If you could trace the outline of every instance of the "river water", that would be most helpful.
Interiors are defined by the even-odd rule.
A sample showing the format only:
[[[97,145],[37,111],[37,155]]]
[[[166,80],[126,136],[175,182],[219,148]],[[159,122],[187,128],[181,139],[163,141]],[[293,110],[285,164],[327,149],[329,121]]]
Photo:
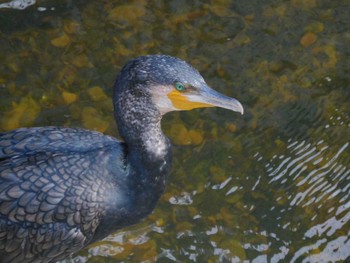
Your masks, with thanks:
[[[165,192],[154,212],[143,222],[111,235],[103,241],[94,244],[67,261],[81,262],[343,262],[350,257],[350,32],[350,3],[343,1],[290,0],[216,1],[49,1],[0,0],[0,130],[4,131],[26,126],[46,126],[50,125],[87,128],[118,136],[112,110],[112,86],[117,73],[125,62],[138,55],[162,53],[180,57],[195,66],[213,88],[242,102],[246,112],[243,116],[221,109],[198,109],[193,111],[171,113],[163,118],[163,130],[171,139],[174,145],[174,163]]]

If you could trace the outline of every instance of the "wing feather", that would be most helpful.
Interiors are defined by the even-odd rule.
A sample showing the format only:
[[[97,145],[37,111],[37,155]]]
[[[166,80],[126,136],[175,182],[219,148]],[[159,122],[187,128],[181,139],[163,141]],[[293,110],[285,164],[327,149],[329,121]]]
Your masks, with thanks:
[[[0,262],[49,262],[59,260],[77,251],[89,243],[93,238],[95,231],[106,212],[106,198],[114,186],[112,182],[106,183],[107,178],[111,178],[108,164],[112,161],[119,167],[123,167],[125,157],[122,143],[113,138],[102,134],[81,129],[74,129],[50,127],[48,128],[26,128],[0,134]]]

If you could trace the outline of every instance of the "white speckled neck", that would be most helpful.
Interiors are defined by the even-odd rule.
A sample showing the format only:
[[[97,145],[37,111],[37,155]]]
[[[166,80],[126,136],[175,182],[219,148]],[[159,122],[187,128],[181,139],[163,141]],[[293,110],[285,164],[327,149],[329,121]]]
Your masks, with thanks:
[[[153,103],[151,96],[148,95],[144,87],[143,87],[138,90],[134,89],[134,90],[129,89],[125,90],[119,95],[115,105],[118,114],[116,116],[120,134],[124,139],[130,150],[135,150],[144,155],[149,161],[163,160],[169,152],[170,144],[161,129],[161,121],[162,115],[157,107]],[[138,95],[137,92],[143,93]]]
[[[156,159],[162,159],[166,155],[169,150],[169,145],[168,140],[164,135],[161,130],[160,122],[158,123],[149,125],[149,126],[141,135],[141,141],[143,144],[144,149],[148,152],[149,155]]]

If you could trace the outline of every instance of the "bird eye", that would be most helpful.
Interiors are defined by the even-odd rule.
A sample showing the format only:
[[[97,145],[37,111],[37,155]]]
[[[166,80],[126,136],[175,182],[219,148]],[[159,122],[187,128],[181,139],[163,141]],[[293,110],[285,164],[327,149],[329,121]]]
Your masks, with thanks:
[[[186,87],[185,89],[185,85],[179,82],[177,82],[174,84],[176,89],[177,90],[181,92],[185,91]]]

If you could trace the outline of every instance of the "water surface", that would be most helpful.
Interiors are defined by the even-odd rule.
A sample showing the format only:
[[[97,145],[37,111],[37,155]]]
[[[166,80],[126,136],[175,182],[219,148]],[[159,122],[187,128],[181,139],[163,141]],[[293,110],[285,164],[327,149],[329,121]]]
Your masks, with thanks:
[[[340,0],[330,1],[301,0],[229,1],[20,1],[0,0],[0,130],[4,131],[26,126],[46,126],[50,125],[88,128],[118,137],[112,113],[112,86],[118,71],[130,58],[145,54],[164,53],[179,57],[195,65],[212,87],[241,101],[245,109],[243,116],[221,109],[200,109],[189,112],[171,113],[163,119],[163,128],[174,144],[174,162],[167,189],[152,215],[141,223],[114,234],[82,251],[74,258],[74,262],[340,262],[350,258],[350,82],[349,78],[350,66],[350,4]]]

